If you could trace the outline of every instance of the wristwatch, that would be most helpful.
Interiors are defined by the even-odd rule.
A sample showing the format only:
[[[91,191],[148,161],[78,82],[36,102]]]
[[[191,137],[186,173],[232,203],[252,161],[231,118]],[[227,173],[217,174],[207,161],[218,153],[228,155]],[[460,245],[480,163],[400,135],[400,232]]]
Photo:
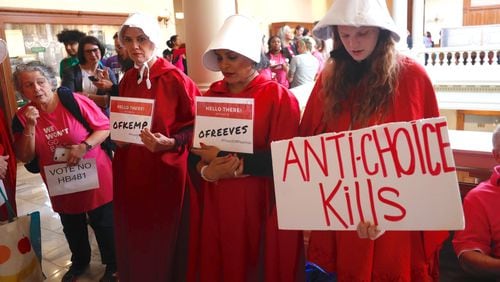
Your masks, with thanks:
[[[89,142],[83,141],[80,143],[83,144],[86,146],[86,150],[87,152],[92,149],[93,146],[88,143]]]

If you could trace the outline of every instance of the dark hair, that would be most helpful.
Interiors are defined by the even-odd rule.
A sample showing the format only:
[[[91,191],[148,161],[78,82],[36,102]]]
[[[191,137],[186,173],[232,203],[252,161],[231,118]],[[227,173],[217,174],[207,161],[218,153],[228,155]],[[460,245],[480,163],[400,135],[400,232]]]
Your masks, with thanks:
[[[307,36],[309,33],[309,29],[308,28],[304,28],[304,30],[302,34],[303,36]]]
[[[78,30],[69,30],[65,29],[58,33],[57,36],[58,41],[64,44],[73,43],[78,43],[82,37],[83,38],[86,34],[82,32],[81,32]]]
[[[84,54],[84,48],[85,44],[88,44],[97,45],[99,49],[101,54],[101,59],[103,55],[104,57],[105,51],[105,47],[96,37],[92,36],[85,36],[79,41],[78,52],[77,57],[78,55],[79,63],[81,64],[85,64],[86,60]]]
[[[114,36],[113,34],[113,39],[117,39],[118,37],[118,32],[115,32]]]
[[[174,48],[175,46],[176,40],[177,42],[178,35],[173,35],[173,37],[172,35],[168,41],[166,41],[166,45],[170,48]]]
[[[20,79],[20,74],[23,72],[38,72],[47,79],[47,81],[51,84],[53,92],[57,87],[57,83],[56,74],[52,68],[46,65],[39,61],[32,61],[25,64],[21,64],[17,65],[15,70],[13,74],[13,79],[14,85],[17,91],[21,93],[22,87]]]
[[[167,50],[166,48],[163,52],[163,55],[169,55],[173,54],[173,51],[172,50],[167,48]]]
[[[280,42],[282,41],[280,37],[278,35],[274,35],[270,37],[267,42],[268,48],[269,53],[271,49],[271,41],[276,38],[277,38],[281,41]]]

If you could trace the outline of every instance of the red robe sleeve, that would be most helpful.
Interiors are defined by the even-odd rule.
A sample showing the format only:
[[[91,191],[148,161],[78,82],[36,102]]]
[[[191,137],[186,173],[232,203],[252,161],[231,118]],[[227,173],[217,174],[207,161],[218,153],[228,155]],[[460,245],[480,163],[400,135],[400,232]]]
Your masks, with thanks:
[[[7,195],[7,197],[13,208],[15,213],[17,214],[16,209],[15,197],[16,181],[16,177],[17,169],[16,158],[13,149],[9,131],[6,123],[4,118],[4,114],[2,110],[0,110],[0,155],[4,156],[7,155],[9,156],[8,163],[8,167],[6,175],[3,180]],[[7,219],[7,212],[6,205],[3,205],[0,209],[0,220],[4,220]]]

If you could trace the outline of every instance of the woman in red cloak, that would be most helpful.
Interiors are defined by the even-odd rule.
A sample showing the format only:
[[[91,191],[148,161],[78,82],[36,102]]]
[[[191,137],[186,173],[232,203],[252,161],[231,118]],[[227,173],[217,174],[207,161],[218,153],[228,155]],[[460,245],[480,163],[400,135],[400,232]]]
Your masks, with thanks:
[[[160,29],[156,20],[152,17],[141,14],[133,14],[123,24],[119,33],[119,39],[136,66],[126,72],[119,86],[119,96],[141,98],[154,100],[154,109],[151,128],[144,128],[140,135],[143,144],[119,144],[113,160],[115,221],[116,246],[119,277],[119,281],[183,281],[185,263],[187,253],[181,242],[188,236],[183,233],[181,216],[187,207],[185,194],[189,191],[190,183],[187,170],[187,160],[192,134],[192,127],[194,120],[194,97],[199,95],[199,91],[191,79],[163,58],[155,55],[156,48],[160,46]]]
[[[414,120],[439,116],[435,94],[431,83],[423,67],[411,59],[398,54],[395,48],[395,42],[399,41],[397,29],[389,14],[384,0],[336,0],[325,17],[317,24],[313,31],[314,35],[325,40],[333,36],[334,46],[331,57],[313,90],[306,107],[300,127],[300,135],[309,136],[327,132],[338,132],[357,129],[383,123]],[[438,251],[448,232],[396,231],[384,232],[368,222],[360,222],[357,231],[312,231],[308,251],[308,259],[331,272],[336,272],[338,281],[438,281]]]
[[[248,18],[240,15],[235,15],[228,18],[208,48],[203,57],[204,66],[213,71],[221,71],[225,78],[212,84],[204,96],[208,97],[241,98],[254,99],[253,137],[253,154],[238,154],[217,151],[216,144],[201,145],[201,149],[193,149],[193,152],[202,157],[197,167],[203,179],[200,184],[200,201],[201,213],[200,232],[192,235],[198,240],[191,240],[190,250],[196,250],[197,257],[190,257],[190,281],[304,281],[303,239],[301,231],[278,230],[278,228],[270,152],[270,145],[272,141],[290,138],[297,134],[299,119],[299,110],[297,100],[287,89],[277,83],[266,78],[258,73],[259,63],[261,59],[261,35],[256,24]]]

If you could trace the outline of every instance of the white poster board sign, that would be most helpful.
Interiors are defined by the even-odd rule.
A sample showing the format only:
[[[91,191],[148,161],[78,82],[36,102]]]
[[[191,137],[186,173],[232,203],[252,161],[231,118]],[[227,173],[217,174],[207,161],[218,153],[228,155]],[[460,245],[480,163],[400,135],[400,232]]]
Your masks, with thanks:
[[[355,230],[360,221],[371,221],[386,230],[458,230],[464,227],[463,213],[453,156],[448,135],[447,124],[445,118],[435,118],[406,122],[390,123],[352,131],[326,133],[315,136],[295,138],[271,143],[276,197],[279,225],[280,229],[319,230]]]
[[[234,152],[249,153],[253,153],[253,130],[254,108],[254,99],[236,98],[200,97],[196,97],[196,112],[194,138],[193,146],[199,148],[201,143],[217,146],[220,150]]]
[[[95,159],[82,159],[76,166],[67,166],[66,163],[44,166],[44,170],[47,181],[47,185],[50,196],[54,196],[74,193],[89,190],[95,189],[99,187],[99,182]]]
[[[125,97],[111,97],[110,104],[110,117],[111,139],[114,140],[128,143],[143,144],[139,136],[142,129],[151,127],[154,104],[154,99],[129,98]]]

